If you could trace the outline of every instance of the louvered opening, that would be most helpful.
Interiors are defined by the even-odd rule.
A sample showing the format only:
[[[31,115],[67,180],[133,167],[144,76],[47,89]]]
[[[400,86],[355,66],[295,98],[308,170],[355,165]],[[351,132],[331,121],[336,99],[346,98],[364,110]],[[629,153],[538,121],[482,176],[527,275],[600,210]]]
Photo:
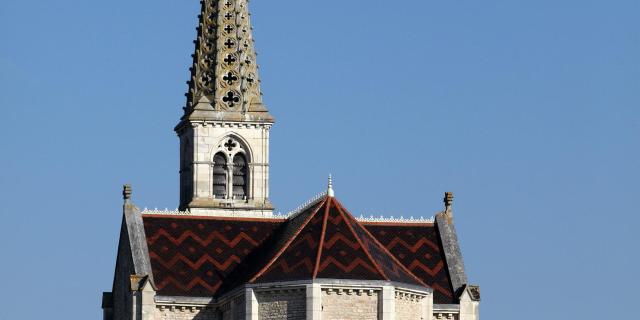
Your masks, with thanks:
[[[247,193],[247,163],[245,158],[243,154],[235,154],[233,161],[233,197],[236,199],[246,199]]]
[[[226,173],[227,162],[226,158],[223,153],[218,153],[214,156],[213,179],[213,194],[215,198],[222,199],[226,198],[227,194],[227,171]]]

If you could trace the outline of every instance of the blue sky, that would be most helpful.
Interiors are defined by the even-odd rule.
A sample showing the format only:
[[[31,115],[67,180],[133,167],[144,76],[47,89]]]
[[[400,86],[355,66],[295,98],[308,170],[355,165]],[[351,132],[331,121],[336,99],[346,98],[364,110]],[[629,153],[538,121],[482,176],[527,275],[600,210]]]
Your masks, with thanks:
[[[614,319],[632,316],[638,284],[638,242],[640,181],[640,1],[501,0],[475,1],[349,1],[253,0],[251,6],[265,101],[278,121],[272,131],[272,201],[284,212],[324,189],[328,173],[333,173],[337,196],[353,213],[429,216],[441,209],[443,191],[455,191],[455,219],[470,280],[482,287],[482,317],[488,319]],[[0,173],[1,214],[0,251],[0,319],[101,318],[100,295],[111,287],[121,212],[121,184],[133,183],[135,203],[142,207],[175,208],[178,201],[178,141],[171,129],[178,121],[183,104],[199,6],[196,0],[169,1],[3,0],[0,6],[0,106],[2,111]]]

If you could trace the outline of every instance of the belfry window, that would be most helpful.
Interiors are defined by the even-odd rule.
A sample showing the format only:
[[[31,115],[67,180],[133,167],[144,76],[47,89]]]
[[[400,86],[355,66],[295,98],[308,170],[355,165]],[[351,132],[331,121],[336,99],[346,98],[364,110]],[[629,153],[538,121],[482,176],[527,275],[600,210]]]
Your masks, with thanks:
[[[215,198],[222,199],[226,198],[227,194],[227,160],[224,154],[220,153],[216,153],[214,157],[213,176],[213,194]]]
[[[234,156],[233,161],[233,197],[236,199],[246,199],[247,191],[247,163],[245,158],[243,154],[239,153]]]

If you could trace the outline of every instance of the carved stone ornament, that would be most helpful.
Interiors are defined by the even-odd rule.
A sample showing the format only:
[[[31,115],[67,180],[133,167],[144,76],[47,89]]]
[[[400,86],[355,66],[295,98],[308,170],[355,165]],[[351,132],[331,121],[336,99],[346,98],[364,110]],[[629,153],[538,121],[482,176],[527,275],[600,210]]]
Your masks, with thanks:
[[[257,66],[254,62],[256,55],[249,14],[247,0],[203,0],[197,37],[195,41],[196,48],[193,57],[194,61],[191,70],[191,78],[187,95],[187,105],[184,109],[186,115],[193,111],[196,104],[205,96],[210,101],[215,111],[222,111],[245,112],[249,111],[250,105],[262,105],[262,101]]]

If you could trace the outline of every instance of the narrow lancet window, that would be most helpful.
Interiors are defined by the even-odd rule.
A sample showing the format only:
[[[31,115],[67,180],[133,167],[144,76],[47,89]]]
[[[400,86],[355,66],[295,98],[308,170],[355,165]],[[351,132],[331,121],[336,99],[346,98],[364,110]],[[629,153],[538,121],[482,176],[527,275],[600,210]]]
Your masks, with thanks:
[[[225,155],[221,153],[217,153],[214,157],[213,176],[213,192],[214,198],[219,199],[225,199],[227,195],[227,161]]]
[[[233,195],[235,199],[246,199],[247,191],[247,163],[244,155],[239,153],[234,156],[233,161]]]

